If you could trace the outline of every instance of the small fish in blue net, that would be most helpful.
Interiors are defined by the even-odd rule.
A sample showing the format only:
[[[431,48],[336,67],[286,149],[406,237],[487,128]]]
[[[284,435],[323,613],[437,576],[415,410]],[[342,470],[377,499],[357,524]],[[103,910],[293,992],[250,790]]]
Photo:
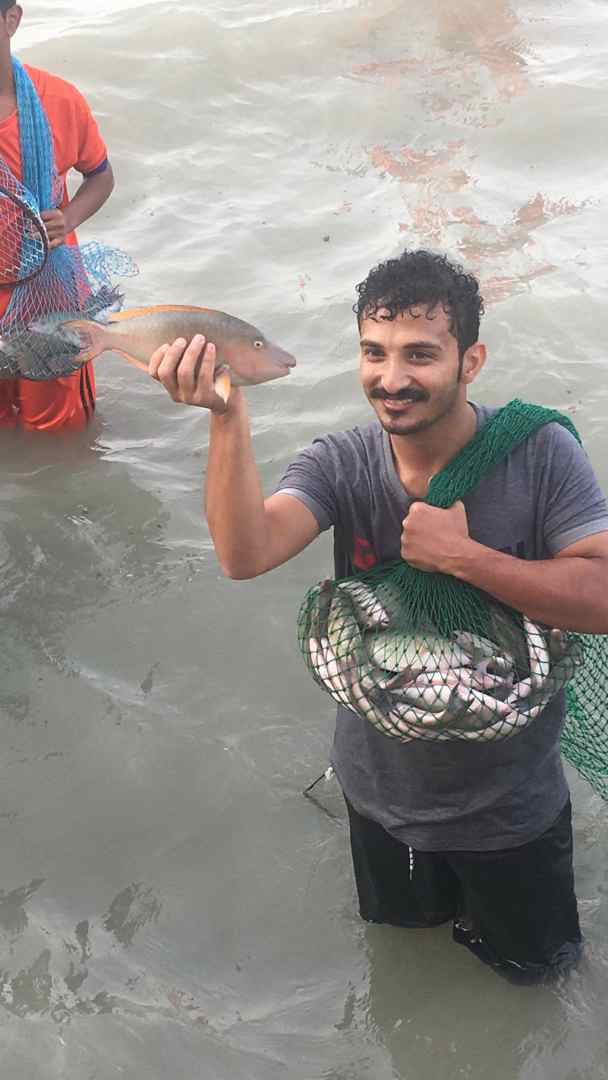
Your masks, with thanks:
[[[56,316],[35,323],[22,333],[0,344],[0,379],[18,376],[35,380],[44,380],[70,374],[82,365],[107,351],[119,353],[136,366],[146,371],[151,354],[163,344],[181,337],[188,341],[200,333],[217,348],[216,375],[223,396],[229,392],[229,385],[254,385],[287,375],[295,364],[293,356],[268,340],[260,330],[246,322],[223,312],[200,307],[177,305],[162,305],[118,311],[108,302],[119,295],[107,290],[95,296],[95,303],[103,303],[101,312],[84,311],[82,316],[72,319]]]
[[[5,338],[0,337],[0,379],[21,377],[36,380],[54,379],[70,373],[80,366],[76,359],[80,351],[80,341],[61,328],[66,319],[66,313],[57,313],[37,322]],[[117,312],[122,304],[122,295],[118,289],[104,286],[96,294],[91,293],[83,305],[83,317],[91,319],[106,319],[110,313]]]

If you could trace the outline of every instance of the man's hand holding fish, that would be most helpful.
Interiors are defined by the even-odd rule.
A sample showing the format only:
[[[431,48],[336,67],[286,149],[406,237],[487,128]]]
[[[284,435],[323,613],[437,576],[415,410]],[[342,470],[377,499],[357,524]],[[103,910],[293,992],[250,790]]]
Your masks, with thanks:
[[[215,373],[217,354],[215,345],[211,342],[207,342],[203,335],[197,333],[189,344],[181,337],[171,344],[163,344],[153,355],[149,364],[149,372],[152,377],[161,383],[175,402],[207,408],[218,415],[226,411],[228,399],[231,389],[230,376],[225,372]]]

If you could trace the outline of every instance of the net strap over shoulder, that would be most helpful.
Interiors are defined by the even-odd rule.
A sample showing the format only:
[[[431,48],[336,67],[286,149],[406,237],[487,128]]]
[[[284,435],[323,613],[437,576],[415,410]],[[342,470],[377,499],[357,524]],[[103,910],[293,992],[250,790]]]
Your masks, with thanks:
[[[577,429],[567,416],[557,410],[513,399],[499,410],[476,434],[470,442],[431,481],[425,502],[439,508],[447,508],[476,488],[482,479],[489,471],[542,426],[554,422],[564,427],[582,444]]]
[[[55,163],[52,135],[48,119],[40,98],[32,80],[23,65],[17,58],[13,57],[12,63],[17,103],[17,113],[20,137],[22,180],[25,187],[33,194],[41,210],[51,209],[57,206],[61,195]]]

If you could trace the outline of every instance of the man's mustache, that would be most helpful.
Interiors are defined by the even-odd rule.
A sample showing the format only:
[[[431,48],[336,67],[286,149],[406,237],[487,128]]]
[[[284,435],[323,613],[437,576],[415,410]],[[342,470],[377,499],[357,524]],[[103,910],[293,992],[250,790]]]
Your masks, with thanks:
[[[372,399],[411,402],[419,402],[428,400],[428,394],[423,391],[409,390],[402,390],[395,393],[388,393],[379,388],[371,392]]]

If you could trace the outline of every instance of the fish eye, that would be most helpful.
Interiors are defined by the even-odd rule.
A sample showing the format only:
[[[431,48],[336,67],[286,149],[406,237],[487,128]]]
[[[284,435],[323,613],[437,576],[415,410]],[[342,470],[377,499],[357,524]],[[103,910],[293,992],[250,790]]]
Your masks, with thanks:
[[[264,343],[262,340],[258,339],[253,342],[254,349],[261,349],[264,347]]]

